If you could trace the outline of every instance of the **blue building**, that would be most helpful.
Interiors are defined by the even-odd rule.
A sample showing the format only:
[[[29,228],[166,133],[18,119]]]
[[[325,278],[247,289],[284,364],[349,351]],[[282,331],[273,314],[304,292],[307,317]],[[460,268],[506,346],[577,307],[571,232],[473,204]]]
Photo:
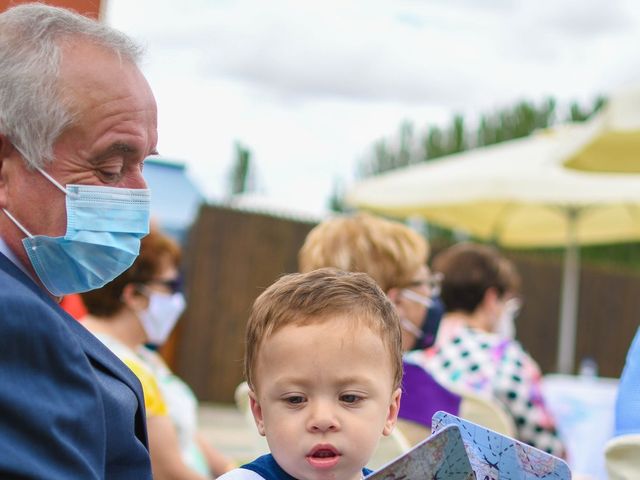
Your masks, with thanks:
[[[152,221],[156,222],[161,229],[178,241],[183,244],[189,229],[196,218],[200,205],[206,202],[205,196],[187,175],[185,164],[165,157],[155,156],[145,159],[144,176],[151,191],[151,211]]]

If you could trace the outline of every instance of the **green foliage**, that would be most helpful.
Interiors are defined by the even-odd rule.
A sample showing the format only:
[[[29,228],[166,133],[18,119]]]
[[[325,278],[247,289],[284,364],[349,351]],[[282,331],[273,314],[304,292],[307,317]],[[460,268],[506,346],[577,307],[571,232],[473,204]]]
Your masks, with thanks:
[[[344,189],[342,183],[338,180],[334,180],[332,188],[332,192],[329,198],[328,202],[328,206],[330,210],[337,213],[341,213],[345,212],[347,208],[344,201]]]
[[[539,129],[548,127],[553,124],[555,109],[555,101],[549,98],[539,106],[529,102],[523,101],[510,108],[504,109],[481,116],[476,137],[476,146],[483,146],[490,145],[513,139],[524,137]]]
[[[380,139],[374,143],[371,153],[358,167],[358,177],[363,178],[424,161],[428,161],[467,150],[473,148],[490,145],[526,136],[537,130],[549,127],[555,124],[570,121],[583,121],[588,119],[604,105],[605,99],[599,96],[591,106],[583,107],[576,102],[572,102],[564,116],[558,113],[556,101],[552,98],[548,98],[537,104],[527,101],[523,101],[511,106],[480,115],[475,128],[467,128],[468,123],[462,115],[456,114],[448,125],[444,127],[433,125],[429,126],[422,135],[415,136],[413,124],[405,120],[401,125],[395,138],[390,140]]]
[[[251,154],[250,150],[239,142],[235,142],[235,154],[234,163],[231,170],[229,178],[230,182],[230,194],[235,195],[252,191],[251,172],[252,174]]]

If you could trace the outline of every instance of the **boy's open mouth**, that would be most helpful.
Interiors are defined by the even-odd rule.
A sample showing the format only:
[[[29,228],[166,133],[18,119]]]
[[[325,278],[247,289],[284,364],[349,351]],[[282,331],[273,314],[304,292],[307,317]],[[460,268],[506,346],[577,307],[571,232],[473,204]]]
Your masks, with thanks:
[[[336,448],[330,445],[316,445],[309,453],[307,456],[308,463],[315,468],[330,468],[336,465],[340,458],[341,454]]]

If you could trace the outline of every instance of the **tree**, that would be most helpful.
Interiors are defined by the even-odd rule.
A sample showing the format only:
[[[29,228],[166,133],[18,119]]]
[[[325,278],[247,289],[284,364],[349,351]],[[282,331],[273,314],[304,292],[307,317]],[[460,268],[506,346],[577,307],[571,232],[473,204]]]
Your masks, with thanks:
[[[583,108],[575,102],[571,104],[565,118],[559,118],[556,106],[556,101],[552,98],[547,98],[538,104],[528,101],[521,101],[511,106],[480,115],[476,129],[468,129],[464,117],[459,114],[454,115],[449,125],[444,127],[430,125],[422,136],[415,136],[413,125],[405,119],[400,126],[396,139],[380,139],[375,142],[369,155],[359,163],[358,176],[363,178],[419,162],[431,160],[477,147],[490,145],[517,138],[525,137],[537,130],[549,127],[558,122],[569,121],[586,121],[604,105],[605,99],[599,95],[590,108]]]
[[[239,142],[235,142],[235,159],[229,176],[230,182],[230,192],[231,196],[252,191],[254,190],[251,159],[251,151]]]
[[[332,192],[329,198],[328,202],[328,206],[331,211],[338,213],[342,213],[346,211],[346,206],[344,200],[344,189],[342,183],[339,179],[334,179],[332,186]]]

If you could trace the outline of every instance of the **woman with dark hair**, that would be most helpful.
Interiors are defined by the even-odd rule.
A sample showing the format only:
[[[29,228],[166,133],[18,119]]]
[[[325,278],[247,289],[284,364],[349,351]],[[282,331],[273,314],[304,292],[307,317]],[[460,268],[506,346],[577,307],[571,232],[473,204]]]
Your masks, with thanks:
[[[226,457],[209,445],[197,430],[197,400],[190,388],[170,370],[157,352],[146,347],[145,344],[163,345],[185,308],[179,273],[180,249],[172,239],[156,231],[141,240],[140,254],[132,266],[119,277],[102,288],[81,294],[89,314],[81,322],[134,372],[142,384],[145,402],[152,469],[155,479],[203,479],[222,474],[235,466]]]
[[[442,252],[434,258],[433,265],[434,270],[443,274],[441,295],[447,309],[439,330],[435,345],[428,349],[410,354],[410,358],[424,367],[440,382],[453,388],[473,391],[502,402],[515,421],[519,440],[560,457],[565,457],[565,449],[556,431],[554,419],[545,406],[540,387],[541,373],[537,364],[524,350],[519,342],[498,332],[505,325],[504,314],[510,312],[509,304],[516,301],[520,286],[520,279],[512,263],[502,256],[492,247],[470,243],[462,243],[453,246]]]

